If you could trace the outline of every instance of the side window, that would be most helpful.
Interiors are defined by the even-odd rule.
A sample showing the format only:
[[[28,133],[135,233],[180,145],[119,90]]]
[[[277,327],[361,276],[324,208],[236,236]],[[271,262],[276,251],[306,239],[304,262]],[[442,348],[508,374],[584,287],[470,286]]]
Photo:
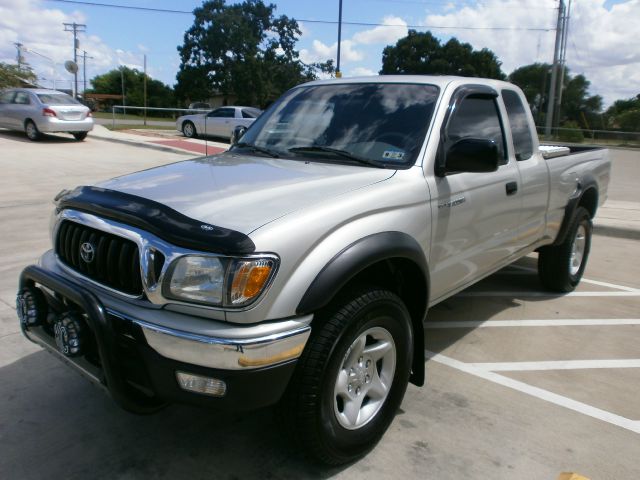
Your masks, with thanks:
[[[15,95],[15,91],[9,91],[7,92],[3,92],[0,96],[0,104],[7,104],[12,103],[13,99]]]
[[[493,140],[497,146],[501,165],[507,163],[504,135],[496,102],[493,98],[482,96],[474,96],[472,95],[465,98],[456,109],[449,123],[447,131],[447,136],[452,143],[463,138],[476,138]]]
[[[515,156],[517,160],[521,161],[529,159],[533,153],[533,143],[525,108],[520,97],[515,91],[509,90],[503,90],[502,95],[510,124],[515,152]]]
[[[246,119],[254,119],[258,117],[260,112],[258,110],[252,109],[242,109],[242,117]]]
[[[30,101],[28,93],[24,92],[18,92],[15,97],[13,103],[17,104],[26,105],[30,104]]]
[[[231,108],[220,108],[208,114],[209,117],[224,118],[231,118],[235,117],[235,109]]]

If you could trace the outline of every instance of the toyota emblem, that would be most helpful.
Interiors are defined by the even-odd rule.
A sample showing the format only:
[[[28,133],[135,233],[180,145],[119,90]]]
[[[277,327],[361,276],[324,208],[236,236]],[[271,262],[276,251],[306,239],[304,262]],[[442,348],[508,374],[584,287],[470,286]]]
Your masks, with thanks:
[[[91,263],[94,259],[95,255],[95,249],[93,245],[89,242],[83,242],[80,247],[80,255],[83,261],[87,263]]]

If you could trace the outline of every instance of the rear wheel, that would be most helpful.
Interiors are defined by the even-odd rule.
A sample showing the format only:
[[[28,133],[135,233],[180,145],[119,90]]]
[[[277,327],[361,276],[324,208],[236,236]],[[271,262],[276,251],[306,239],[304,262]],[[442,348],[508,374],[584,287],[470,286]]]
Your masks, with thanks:
[[[184,136],[188,138],[195,138],[197,135],[196,129],[194,124],[190,121],[187,121],[183,123],[182,130]]]
[[[361,290],[314,318],[312,332],[281,405],[281,417],[298,445],[302,445],[309,455],[326,464],[337,465],[351,461],[367,453],[380,439],[392,421],[402,401],[409,379],[413,346],[410,316],[403,302],[392,292],[375,288]]]
[[[35,124],[32,120],[27,120],[25,123],[25,133],[29,140],[33,141],[37,141],[39,139],[41,135],[36,125]]]
[[[72,134],[77,141],[82,141],[87,137],[88,133],[89,132],[75,132]]]
[[[565,293],[573,291],[580,281],[584,272],[589,254],[592,232],[592,224],[589,212],[584,207],[578,207],[575,213],[565,239],[560,245],[540,248],[538,260],[538,271],[541,282],[549,290]]]

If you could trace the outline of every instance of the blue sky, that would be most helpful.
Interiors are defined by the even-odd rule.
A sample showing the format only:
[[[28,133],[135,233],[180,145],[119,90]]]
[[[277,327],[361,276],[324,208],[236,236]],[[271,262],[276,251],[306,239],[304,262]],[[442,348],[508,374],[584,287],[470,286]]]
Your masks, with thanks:
[[[180,62],[176,49],[193,20],[192,15],[149,12],[66,3],[48,0],[0,0],[0,61],[15,61],[14,41],[21,41],[27,48],[26,57],[46,83],[63,85],[70,80],[61,65],[72,56],[71,35],[62,31],[62,22],[76,20],[87,24],[87,32],[80,37],[81,45],[94,58],[87,63],[88,78],[123,64],[141,67],[143,53],[147,54],[150,75],[172,86]],[[444,40],[454,36],[479,48],[487,47],[493,50],[503,62],[503,69],[508,73],[519,66],[537,61],[548,62],[552,61],[554,32],[519,30],[475,30],[468,27],[554,28],[557,0],[451,0],[343,0],[343,17],[345,21],[392,24],[396,27],[343,26],[342,69],[345,75],[378,73],[383,48],[406,34],[406,25],[424,25],[456,28],[432,28],[432,33]],[[639,93],[640,75],[640,38],[637,27],[640,17],[640,0],[574,0],[568,50],[568,63],[573,72],[583,72],[592,82],[592,92],[602,94],[607,102]],[[335,56],[337,26],[300,22],[303,33],[297,45],[304,61],[326,60]],[[338,1],[276,0],[277,12],[297,19],[338,20]],[[96,0],[100,2],[144,7],[191,11],[202,3],[194,0]]]

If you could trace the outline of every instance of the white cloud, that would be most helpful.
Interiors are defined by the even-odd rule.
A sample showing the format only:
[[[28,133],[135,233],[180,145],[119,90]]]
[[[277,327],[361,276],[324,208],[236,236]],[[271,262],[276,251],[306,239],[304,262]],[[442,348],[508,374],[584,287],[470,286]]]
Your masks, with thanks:
[[[383,18],[382,24],[387,26],[378,26],[371,29],[359,32],[353,35],[352,39],[357,44],[382,44],[386,45],[395,43],[399,39],[407,35],[408,31],[407,24],[408,23],[401,18],[396,16],[387,16]]]
[[[73,58],[73,46],[72,33],[64,31],[63,23],[86,23],[86,18],[79,12],[67,14],[57,9],[45,8],[40,0],[22,0],[18,2],[10,0],[0,0],[0,61],[14,63],[16,56],[15,42],[21,42],[24,46],[24,57],[41,79],[42,86],[51,87],[55,79],[56,88],[70,88],[74,77],[65,71],[64,62]],[[82,82],[82,51],[86,50],[88,56],[94,57],[87,60],[87,87],[90,78],[111,68],[116,68],[120,64],[142,69],[142,54],[129,51],[116,50],[107,45],[100,37],[86,32],[78,35],[80,45],[78,53],[78,63],[80,67],[79,82],[80,89]],[[137,46],[142,50],[143,45]]]
[[[352,69],[351,69],[346,76],[370,76],[377,75],[377,72],[374,71],[368,68],[362,67],[357,67]]]
[[[313,40],[311,49],[304,49],[300,50],[300,57],[302,61],[306,63],[323,62],[331,58],[335,59],[337,55],[337,42],[329,46],[317,39]],[[341,43],[341,62],[346,63],[358,61],[361,61],[364,57],[363,53],[355,48],[356,43],[351,40],[343,40]]]
[[[632,0],[612,6],[608,11],[604,6],[606,0],[581,0],[572,3],[572,8],[567,51],[567,64],[573,73],[583,73],[592,83],[590,93],[602,95],[607,104],[619,98],[625,98],[638,94],[640,79],[640,30],[637,26],[640,18],[640,0]],[[557,3],[553,0],[487,0],[473,7],[467,6],[443,15],[428,15],[423,22],[427,25],[491,27],[506,27],[519,26],[554,28],[557,14]],[[477,49],[486,47],[492,50],[503,63],[503,70],[508,73],[520,66],[536,62],[552,63],[555,31],[543,32],[520,30],[434,30],[437,35],[448,34],[471,44]]]

